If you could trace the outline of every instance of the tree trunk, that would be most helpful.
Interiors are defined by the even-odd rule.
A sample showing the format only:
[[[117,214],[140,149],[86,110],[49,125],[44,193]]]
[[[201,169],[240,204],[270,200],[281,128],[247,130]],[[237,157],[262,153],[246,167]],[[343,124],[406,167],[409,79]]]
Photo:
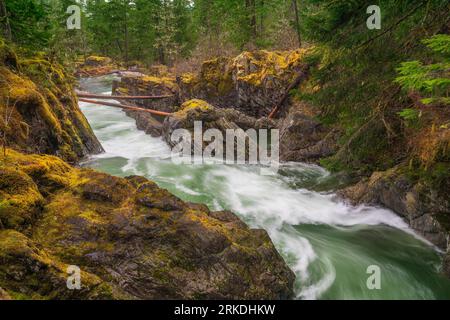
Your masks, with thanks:
[[[3,22],[1,23],[5,26],[4,27],[3,33],[6,39],[10,41],[12,40],[12,35],[11,28],[9,20],[9,15],[7,11],[6,4],[4,0],[0,0],[0,15],[1,19]]]
[[[125,53],[125,59],[124,57],[125,63],[125,67],[128,68],[129,56],[129,44],[128,25],[128,11],[126,6],[129,4],[125,3],[125,14],[124,25],[125,37],[124,41]]]
[[[292,0],[293,5],[295,14],[295,22],[297,34],[298,40],[298,46],[301,47],[302,42],[301,38],[301,34],[299,16],[299,12],[298,7],[297,0]]]

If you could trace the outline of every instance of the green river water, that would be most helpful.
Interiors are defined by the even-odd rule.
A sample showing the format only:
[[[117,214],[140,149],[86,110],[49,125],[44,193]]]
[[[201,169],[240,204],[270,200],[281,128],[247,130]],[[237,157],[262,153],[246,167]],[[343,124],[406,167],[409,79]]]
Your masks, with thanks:
[[[332,192],[316,192],[327,186],[332,178],[327,171],[317,166],[299,163],[287,163],[282,165],[277,175],[269,176],[260,175],[258,168],[247,166],[234,166],[219,164],[198,165],[176,164],[171,161],[170,149],[161,138],[154,138],[137,130],[134,120],[126,116],[124,112],[117,108],[80,103],[81,108],[106,152],[90,158],[83,165],[118,176],[139,175],[145,176],[184,200],[206,204],[213,210],[231,210],[252,227],[267,230],[276,247],[296,275],[295,291],[297,299],[450,299],[450,281],[439,274],[441,252],[413,233],[401,219],[389,210],[367,206],[353,207],[337,199]],[[110,94],[112,77],[82,80],[81,85],[85,91]],[[369,276],[367,268],[373,265],[380,267],[381,289],[368,289],[366,282]]]

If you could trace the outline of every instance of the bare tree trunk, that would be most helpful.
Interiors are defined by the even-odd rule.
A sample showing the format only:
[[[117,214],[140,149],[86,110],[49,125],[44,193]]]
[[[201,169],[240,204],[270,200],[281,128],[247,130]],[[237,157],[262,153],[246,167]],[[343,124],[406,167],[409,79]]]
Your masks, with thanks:
[[[129,54],[129,44],[128,25],[128,9],[129,8],[125,7],[125,45],[124,43],[125,49],[125,64],[126,68],[128,68]],[[127,2],[126,4],[125,2],[125,6],[128,6]]]
[[[9,20],[9,15],[7,11],[6,4],[4,0],[0,0],[0,17],[3,22],[4,28],[3,32],[6,39],[10,41],[12,40],[12,35],[11,28]]]
[[[257,30],[256,29],[257,25],[256,18],[256,5],[255,0],[246,0],[245,3],[246,10],[246,14],[248,14],[248,21],[251,33],[254,38],[256,38],[257,34]]]
[[[301,47],[302,43],[300,25],[299,16],[299,12],[298,7],[297,0],[292,0],[293,5],[295,14],[295,22],[297,34],[298,40],[298,46]]]
[[[261,5],[260,22],[260,30],[259,30],[261,37],[264,33],[264,7],[265,3],[264,0],[261,0]]]

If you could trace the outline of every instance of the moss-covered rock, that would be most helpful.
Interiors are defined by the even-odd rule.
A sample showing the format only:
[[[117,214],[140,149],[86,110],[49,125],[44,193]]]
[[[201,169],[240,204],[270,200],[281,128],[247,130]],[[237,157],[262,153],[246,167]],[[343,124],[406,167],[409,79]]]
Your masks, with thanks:
[[[76,76],[81,77],[88,77],[99,76],[109,74],[117,70],[118,66],[114,63],[111,58],[107,57],[97,56],[90,56],[82,60],[77,64]]]
[[[81,290],[72,290],[67,287],[68,269],[69,265],[62,262],[25,235],[13,230],[0,230],[0,286],[6,289],[8,296],[14,299],[110,299],[114,297],[120,297],[120,294],[115,295],[111,286],[103,281],[98,277],[87,272],[82,271],[81,276]]]
[[[273,107],[277,105],[289,86],[301,72],[306,72],[308,66],[303,61],[306,51],[301,49],[293,51],[264,51],[244,52],[234,58],[218,58],[204,62],[199,75],[187,74],[179,76],[180,100],[184,101],[196,98],[205,100],[217,107],[233,107],[249,115],[259,117],[268,115]]]
[[[229,129],[237,130],[234,133],[239,134],[238,128],[243,130],[242,137],[254,141],[245,131],[249,129],[272,129],[276,127],[276,122],[264,117],[259,119],[247,115],[235,109],[229,108],[215,108],[206,101],[198,99],[193,99],[185,102],[179,107],[177,111],[165,119],[163,124],[162,135],[166,142],[173,147],[180,141],[172,141],[172,135],[175,130],[180,129],[187,129],[191,134],[192,140],[191,145],[194,149],[194,125],[196,121],[202,121],[202,133],[209,129],[216,129],[220,131],[224,139],[226,138],[226,131]],[[210,144],[210,141],[203,141],[202,150]],[[246,140],[246,151],[248,151],[249,145],[248,140]]]
[[[79,109],[76,98],[73,92],[72,83],[61,67],[42,58],[34,59],[19,60],[20,72],[11,65],[3,61],[0,65],[0,112],[1,116],[0,127],[0,133],[6,133],[6,141],[9,146],[24,151],[58,155],[67,161],[74,162],[91,153],[98,153],[103,150],[86,119]]]
[[[0,228],[0,286],[11,298],[56,299],[136,298],[143,299],[169,298],[276,299],[291,297],[294,276],[275,249],[266,232],[261,230],[251,230],[231,212],[210,212],[206,206],[184,202],[142,177],[117,178],[88,169],[72,168],[58,158],[50,156],[25,155],[9,149],[7,160],[1,168],[11,176],[2,175],[0,179],[0,202],[13,193],[17,199],[16,206],[24,209],[34,204],[24,201],[19,201],[22,194],[33,192],[41,203],[38,216],[28,220],[29,226],[26,231],[9,225]],[[70,290],[66,288],[67,269],[68,265],[77,265],[82,271],[82,290]]]

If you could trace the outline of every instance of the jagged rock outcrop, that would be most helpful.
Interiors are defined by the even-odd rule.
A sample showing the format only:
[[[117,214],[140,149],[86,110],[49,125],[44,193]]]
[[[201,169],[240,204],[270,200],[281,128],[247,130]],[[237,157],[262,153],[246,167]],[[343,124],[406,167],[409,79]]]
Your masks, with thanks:
[[[277,51],[273,52],[265,51],[244,52],[235,58],[229,58],[221,57],[204,62],[198,74],[183,74],[176,79],[169,74],[150,76],[135,74],[123,75],[122,80],[115,83],[113,93],[121,95],[173,95],[168,98],[149,101],[137,101],[138,105],[158,110],[172,112],[174,107],[192,99],[202,99],[218,108],[233,108],[253,117],[260,117],[267,116],[273,107],[277,105],[291,83],[297,78],[300,73],[307,73],[308,65],[302,61],[306,51],[301,49],[293,51]]]
[[[327,128],[313,117],[317,116],[312,109],[302,102],[297,104],[292,104],[285,117],[280,121],[278,126],[280,130],[280,159],[283,161],[293,161],[314,162],[322,158],[330,156],[336,152],[337,146],[337,131]]]
[[[398,166],[383,172],[375,172],[368,178],[361,181],[355,185],[347,188],[338,192],[338,194],[348,199],[354,204],[361,204],[361,203],[385,206],[402,216],[414,230],[439,247],[446,250],[449,244],[450,220],[450,213],[448,209],[450,206],[450,200],[448,196],[448,191],[450,187],[449,181],[445,182],[446,186],[435,188],[423,182],[417,183],[407,175],[407,169],[401,166]]]
[[[221,132],[225,142],[226,134],[226,130],[230,129],[234,130],[241,129],[245,131],[249,129],[272,129],[276,127],[276,122],[267,118],[263,118],[257,119],[246,115],[237,110],[229,108],[216,108],[205,101],[197,99],[185,101],[176,113],[166,118],[163,124],[162,135],[165,141],[172,146],[176,145],[179,141],[173,141],[172,136],[173,132],[178,129],[186,129],[191,132],[192,139],[194,139],[194,125],[196,121],[201,121],[202,125],[202,133],[208,129],[216,129]],[[210,144],[210,141],[203,141],[201,148],[203,149]],[[250,138],[244,131],[243,133],[244,138]],[[191,144],[194,149],[195,144],[194,140]],[[246,146],[248,149],[248,142]]]
[[[96,56],[90,56],[78,63],[76,73],[75,73],[77,77],[88,77],[99,76],[109,74],[117,70],[118,66],[113,63],[112,59],[108,57]]]
[[[25,155],[8,149],[8,156],[0,161],[0,279],[1,297],[17,299],[174,299],[285,299],[292,295],[294,275],[277,252],[265,230],[251,230],[231,212],[210,212],[206,206],[184,202],[142,177],[119,178],[87,169],[75,169],[54,156]],[[78,266],[81,270],[81,290],[71,290],[66,287],[68,265]]]
[[[248,115],[256,117],[267,116],[273,108],[277,105],[291,83],[297,78],[299,74],[307,72],[308,66],[303,60],[306,50],[300,49],[293,51],[264,51],[244,52],[234,58],[217,58],[204,63],[198,75],[187,74],[180,77],[179,81],[180,91],[180,100],[184,101],[194,98],[203,99],[217,107],[234,108]]]
[[[61,66],[50,62],[40,56],[35,59],[18,59],[12,51],[5,45],[0,42],[0,112],[1,116],[0,125],[0,132],[8,146],[28,152],[55,154],[68,161],[75,162],[88,154],[99,153],[103,150],[86,119],[79,109],[71,84]]]
[[[126,110],[125,113],[131,118],[135,119],[137,128],[154,137],[160,137],[162,134],[163,126],[162,119],[158,119],[152,115],[146,112],[137,111],[131,110]]]

